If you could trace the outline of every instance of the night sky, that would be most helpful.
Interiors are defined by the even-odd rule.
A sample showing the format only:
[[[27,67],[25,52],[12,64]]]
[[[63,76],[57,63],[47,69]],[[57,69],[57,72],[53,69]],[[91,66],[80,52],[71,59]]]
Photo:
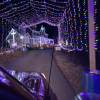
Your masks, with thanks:
[[[42,23],[40,24],[35,25],[37,26],[36,29],[36,31],[40,31],[41,26],[43,25],[44,28],[45,26],[45,30],[46,34],[50,34],[48,36],[48,38],[54,39],[55,43],[59,42],[58,41],[57,37],[58,39],[58,27],[56,26],[52,26],[46,23]],[[33,29],[33,25],[32,27],[29,28]],[[28,32],[29,32],[29,31],[28,30]]]
[[[56,26],[52,26],[48,24],[44,23],[40,23],[42,24],[38,24],[36,30],[39,31],[40,31],[41,26],[43,25],[44,28],[45,26],[45,32],[48,34],[50,35],[47,37],[51,38],[55,38],[53,37],[57,38],[58,36],[58,27]]]

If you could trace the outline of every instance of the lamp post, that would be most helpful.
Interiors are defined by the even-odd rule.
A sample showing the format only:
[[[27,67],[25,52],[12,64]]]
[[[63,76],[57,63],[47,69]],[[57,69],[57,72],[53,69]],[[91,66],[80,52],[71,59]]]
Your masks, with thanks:
[[[41,36],[40,38],[40,48],[41,46]]]
[[[20,38],[22,39],[22,47],[23,45],[23,38],[25,37],[21,36]]]

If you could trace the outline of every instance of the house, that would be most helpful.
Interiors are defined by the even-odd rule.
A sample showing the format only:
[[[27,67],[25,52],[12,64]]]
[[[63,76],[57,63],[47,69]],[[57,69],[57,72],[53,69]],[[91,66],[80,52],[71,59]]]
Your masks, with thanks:
[[[42,26],[44,25],[41,26],[40,31],[36,31],[36,27],[35,29],[31,29],[30,27],[26,28],[26,30],[23,29],[23,26],[27,26],[24,22],[19,26],[19,30],[18,31],[20,32],[18,32],[12,28],[5,40],[8,41],[9,44],[11,48],[14,47],[18,46],[17,47],[25,46],[32,47],[37,46],[35,47],[42,46],[45,44],[46,45],[50,45],[54,44],[54,39],[50,39],[48,38],[48,34],[45,33],[45,27]]]
[[[29,28],[31,27],[26,28],[25,35],[24,32],[22,31],[20,31],[24,33],[20,33],[24,35],[25,40],[24,44],[27,46],[31,47],[36,46],[41,46],[45,44],[47,45],[48,44],[52,45],[53,43],[54,45],[54,39],[50,39],[48,38],[48,34],[46,34],[45,29],[45,27],[43,27],[43,24],[40,29],[40,31],[36,31],[36,27],[35,25],[35,29]],[[20,26],[19,28],[23,30],[23,26],[25,26],[27,25],[23,22]]]

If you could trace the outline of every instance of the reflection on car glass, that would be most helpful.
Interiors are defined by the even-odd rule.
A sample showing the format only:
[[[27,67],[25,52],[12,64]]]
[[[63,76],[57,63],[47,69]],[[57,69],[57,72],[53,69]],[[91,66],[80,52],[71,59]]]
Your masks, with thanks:
[[[43,81],[41,77],[38,73],[32,72],[20,72],[12,70],[7,70],[9,74],[10,74],[14,77],[19,81],[27,88],[33,93],[37,93],[42,96],[44,96],[44,86]]]
[[[4,74],[0,69],[0,83],[4,83],[9,86],[10,86],[9,83],[10,82],[6,79],[6,75],[4,75]]]

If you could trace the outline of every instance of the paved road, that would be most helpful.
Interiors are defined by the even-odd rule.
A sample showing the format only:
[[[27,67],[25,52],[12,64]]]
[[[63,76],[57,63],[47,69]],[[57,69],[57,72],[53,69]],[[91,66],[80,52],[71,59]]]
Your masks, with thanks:
[[[44,73],[48,82],[49,78],[49,73],[51,62],[52,53],[52,49],[49,50],[35,50],[28,52],[28,53],[21,56],[17,58],[7,65],[5,66],[4,67],[9,70],[25,71],[36,71],[42,73]],[[51,76],[51,80],[50,85],[51,87],[55,92],[58,98],[58,100],[74,100],[74,96],[75,96],[74,92],[71,90],[69,85],[64,76],[61,72],[59,68],[57,66],[54,60],[53,59],[52,69]]]

